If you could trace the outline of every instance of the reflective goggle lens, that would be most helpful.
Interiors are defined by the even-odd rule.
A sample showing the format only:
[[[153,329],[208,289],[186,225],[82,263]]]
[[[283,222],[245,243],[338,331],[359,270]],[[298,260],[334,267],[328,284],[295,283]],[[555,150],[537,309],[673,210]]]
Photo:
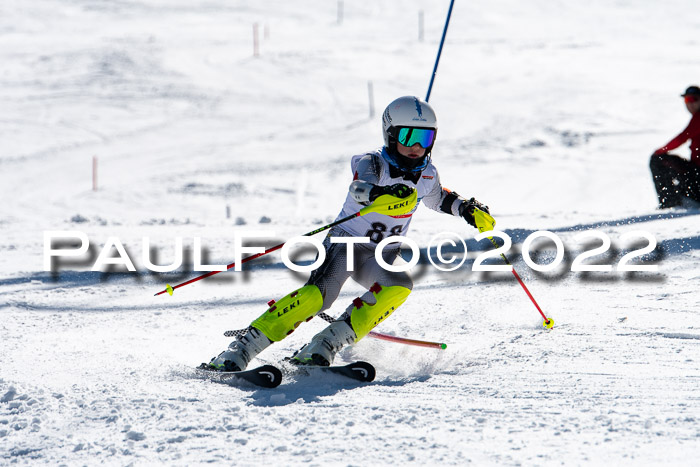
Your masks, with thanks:
[[[435,130],[420,128],[400,128],[398,135],[398,142],[405,146],[410,147],[417,143],[424,148],[428,148],[433,144],[435,136]]]
[[[686,103],[690,103],[694,102],[698,100],[698,96],[692,95],[686,95],[685,97],[684,95],[684,100]]]

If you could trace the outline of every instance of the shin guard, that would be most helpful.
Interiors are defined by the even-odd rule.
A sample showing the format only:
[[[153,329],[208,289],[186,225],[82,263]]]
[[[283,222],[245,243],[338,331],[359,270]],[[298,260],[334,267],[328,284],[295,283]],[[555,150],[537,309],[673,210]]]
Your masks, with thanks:
[[[370,289],[376,299],[376,303],[372,305],[363,301],[358,297],[353,302],[354,307],[351,312],[350,319],[352,327],[357,336],[356,342],[368,334],[377,324],[386,318],[405,301],[412,290],[401,286],[396,286],[382,287],[376,282]]]
[[[259,330],[273,342],[280,341],[293,332],[302,322],[310,320],[322,308],[323,302],[323,298],[320,291],[316,285],[307,285],[286,296],[277,302],[270,302],[270,308],[252,323],[251,326]]]

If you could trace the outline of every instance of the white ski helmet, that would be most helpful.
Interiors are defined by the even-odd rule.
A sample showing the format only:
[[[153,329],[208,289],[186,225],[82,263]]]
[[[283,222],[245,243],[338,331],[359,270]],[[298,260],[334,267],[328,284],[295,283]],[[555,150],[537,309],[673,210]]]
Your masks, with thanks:
[[[382,117],[384,142],[388,156],[387,161],[396,168],[406,172],[420,172],[428,165],[437,130],[437,120],[433,108],[426,102],[414,96],[403,96],[390,103],[385,110]],[[425,156],[419,159],[413,159],[400,155],[397,150],[397,144],[400,140],[405,146],[412,146],[417,143],[426,149]],[[412,131],[414,130],[428,130],[426,131]]]

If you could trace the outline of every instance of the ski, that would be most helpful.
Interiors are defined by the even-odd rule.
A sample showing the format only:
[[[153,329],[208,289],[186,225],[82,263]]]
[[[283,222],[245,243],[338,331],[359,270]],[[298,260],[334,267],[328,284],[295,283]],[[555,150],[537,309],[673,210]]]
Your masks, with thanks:
[[[210,368],[207,363],[203,363],[196,369],[213,377],[218,381],[227,383],[237,379],[243,380],[257,386],[268,388],[275,388],[282,382],[282,374],[279,369],[271,365],[265,365],[252,369],[241,371],[235,371],[231,372],[225,371],[218,371]]]
[[[295,364],[295,368],[302,372],[306,371],[308,374],[310,370],[316,371],[315,370],[337,374],[341,375],[360,382],[369,382],[373,381],[376,375],[376,370],[370,363],[362,361],[357,361],[346,365],[340,366],[326,366]]]

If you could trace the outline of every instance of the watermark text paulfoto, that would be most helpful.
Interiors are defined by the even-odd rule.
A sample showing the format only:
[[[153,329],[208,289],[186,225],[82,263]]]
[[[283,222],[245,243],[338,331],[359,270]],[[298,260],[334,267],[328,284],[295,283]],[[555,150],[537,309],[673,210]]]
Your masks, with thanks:
[[[615,264],[591,264],[583,262],[590,258],[604,254],[611,249],[612,241],[609,235],[601,231],[591,230],[577,233],[572,240],[579,245],[588,245],[592,241],[601,245],[579,253],[570,264],[571,272],[658,272],[658,264],[645,264],[645,256],[655,251],[657,244],[656,239],[651,233],[639,230],[624,233],[619,236],[619,242],[628,246],[639,246],[640,242],[646,244],[624,254]],[[346,244],[347,258],[346,269],[353,272],[354,258],[354,244],[375,244],[375,260],[385,270],[393,272],[409,271],[418,264],[420,257],[420,248],[416,241],[407,237],[395,235],[386,237],[376,244],[368,237],[330,237],[330,243]],[[523,241],[521,251],[522,259],[531,269],[541,272],[551,271],[560,267],[567,249],[558,234],[549,231],[537,231],[532,233]],[[238,231],[233,234],[232,265],[203,264],[202,245],[201,237],[193,237],[192,271],[224,271],[228,269],[241,270],[244,255],[261,255],[267,253],[265,247],[244,245],[245,242],[275,237],[274,231]],[[87,233],[79,231],[44,231],[44,270],[56,272],[59,268],[60,258],[86,258],[90,244]],[[326,258],[326,251],[320,239],[307,236],[299,236],[287,240],[281,247],[281,257],[285,267],[297,272],[310,272],[321,266]],[[462,268],[467,258],[467,244],[462,236],[453,232],[443,232],[436,235],[430,240],[427,257],[432,265],[440,271],[453,271]],[[499,239],[503,245],[482,252],[475,257],[471,269],[476,272],[488,271],[493,272],[512,271],[513,265],[486,260],[496,259],[508,253],[513,244],[510,236],[502,231],[493,230],[478,234],[473,238],[478,242]],[[130,272],[137,272],[136,266],[118,237],[107,237],[91,267],[91,271],[103,271],[118,266]],[[174,257],[169,265],[155,265],[151,259],[152,244],[149,237],[142,237],[142,251],[141,260],[144,267],[151,272],[164,273],[176,271],[183,266],[183,237],[174,237]],[[398,264],[388,264],[381,253],[390,245],[400,243],[412,251],[411,260]],[[295,264],[290,258],[290,252],[294,246],[301,244],[311,245],[317,252],[316,258],[311,264],[303,265]],[[544,241],[553,244],[555,249],[554,259],[544,264],[539,264],[533,260],[531,252],[534,243]],[[448,257],[444,253],[445,245],[450,245]],[[275,251],[279,246],[269,250]],[[63,243],[59,248],[57,243]]]

